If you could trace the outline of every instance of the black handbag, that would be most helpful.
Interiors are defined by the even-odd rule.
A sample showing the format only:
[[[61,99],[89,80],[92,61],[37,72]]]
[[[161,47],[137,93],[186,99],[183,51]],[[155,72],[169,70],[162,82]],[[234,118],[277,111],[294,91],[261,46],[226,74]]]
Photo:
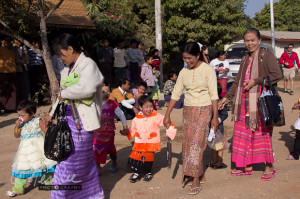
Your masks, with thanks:
[[[261,90],[261,94],[259,98],[258,99],[258,107],[263,120],[264,125],[268,127],[271,126],[281,126],[285,125],[285,121],[283,105],[281,97],[278,94],[271,83],[269,76],[268,75],[266,79],[264,76]],[[268,84],[268,88],[265,83],[267,78]],[[267,92],[265,93],[266,92],[263,93],[264,88],[266,88]]]
[[[55,161],[60,162],[67,159],[73,150],[74,149],[74,145],[71,133],[71,130],[67,122],[66,117],[66,107],[64,103],[65,102],[60,102],[57,106],[53,116],[52,121],[45,135],[44,149],[44,153],[47,158]],[[56,120],[56,125],[54,122],[55,118]]]

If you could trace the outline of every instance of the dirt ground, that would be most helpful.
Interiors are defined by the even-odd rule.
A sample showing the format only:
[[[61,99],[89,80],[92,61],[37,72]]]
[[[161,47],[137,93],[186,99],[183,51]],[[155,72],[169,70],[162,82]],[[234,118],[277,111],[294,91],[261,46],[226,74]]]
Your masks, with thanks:
[[[136,183],[130,183],[128,179],[131,174],[126,172],[126,165],[128,157],[131,151],[132,142],[118,133],[121,127],[121,123],[117,122],[117,130],[115,142],[118,152],[118,159],[119,169],[114,175],[107,170],[111,164],[109,157],[99,177],[100,183],[104,190],[106,198],[116,199],[139,198],[155,198],[159,199],[168,198],[176,199],[191,198],[275,198],[300,198],[300,185],[299,181],[300,177],[300,161],[287,161],[285,159],[293,145],[295,134],[293,127],[295,121],[299,115],[298,111],[292,111],[291,107],[297,100],[300,95],[300,80],[295,83],[295,92],[293,96],[282,93],[283,81],[279,83],[279,92],[282,97],[285,109],[286,125],[282,127],[278,127],[274,128],[273,137],[273,148],[275,155],[275,161],[276,177],[269,182],[265,182],[260,179],[264,169],[264,164],[259,164],[254,166],[254,173],[250,176],[242,176],[234,177],[229,174],[232,166],[231,161],[231,149],[224,151],[224,162],[227,166],[227,168],[217,170],[207,169],[205,174],[208,181],[203,186],[201,192],[195,196],[191,196],[187,195],[189,187],[182,188],[180,182],[182,173],[181,152],[182,118],[182,110],[173,110],[171,118],[178,128],[178,132],[177,136],[173,142],[173,152],[172,167],[170,172],[167,167],[166,154],[166,142],[165,129],[162,129],[162,150],[155,155],[155,160],[153,168],[154,177],[151,182],[140,181]],[[14,123],[17,117],[16,113],[0,114],[0,152],[1,156],[0,161],[0,198],[6,198],[5,193],[12,188],[11,165],[19,143],[19,139],[14,138],[13,133]],[[40,191],[35,187],[33,182],[29,187],[26,194],[17,198],[35,199],[50,198],[50,192],[46,191]],[[233,124],[230,119],[231,113],[225,123],[225,134],[227,139],[232,143]],[[204,154],[204,164],[206,165],[211,159],[211,150],[207,148]],[[49,107],[42,107],[38,109],[38,113],[45,112]],[[159,111],[162,115],[166,110],[166,106]]]

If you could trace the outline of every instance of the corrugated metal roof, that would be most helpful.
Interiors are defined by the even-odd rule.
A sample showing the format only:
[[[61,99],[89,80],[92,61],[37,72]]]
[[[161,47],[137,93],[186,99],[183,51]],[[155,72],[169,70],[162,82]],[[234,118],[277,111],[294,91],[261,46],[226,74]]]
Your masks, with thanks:
[[[275,31],[275,40],[280,41],[300,41],[300,32],[283,31]],[[260,31],[261,35],[261,37],[270,39],[271,37],[271,31]]]
[[[96,29],[95,25],[88,15],[86,15],[86,11],[84,6],[80,0],[64,0],[60,7],[52,13],[47,20],[47,26],[50,27],[73,28],[78,29]],[[46,0],[49,2],[53,4],[53,6],[57,4],[60,0]]]

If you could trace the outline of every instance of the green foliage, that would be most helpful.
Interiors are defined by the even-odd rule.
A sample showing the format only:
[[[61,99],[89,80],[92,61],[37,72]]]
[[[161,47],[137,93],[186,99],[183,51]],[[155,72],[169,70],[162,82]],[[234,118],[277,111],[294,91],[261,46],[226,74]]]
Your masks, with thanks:
[[[275,30],[280,31],[300,31],[300,0],[280,0],[279,2],[275,2],[273,5],[274,13],[274,24]],[[266,6],[260,11],[255,14],[256,15],[252,20],[254,26],[259,29],[264,30],[269,30],[271,26],[270,21],[270,3],[264,5]]]
[[[1,0],[0,5],[0,19],[6,23],[13,31],[17,33],[23,37],[31,40],[40,37],[39,30],[39,25],[40,19],[38,16],[37,10],[39,9],[38,2],[37,0],[30,0],[26,1],[22,0]],[[44,6],[45,12],[49,9],[50,3],[46,1]],[[0,29],[6,29],[2,26],[0,26]]]
[[[166,0],[163,5],[165,26],[164,39],[164,48],[168,48],[172,51],[178,51],[183,44],[188,41],[198,41],[203,44],[216,47],[227,43],[231,41],[235,35],[242,33],[247,25],[247,18],[243,11],[244,7],[243,6],[244,0],[191,0],[187,1],[175,0]]]
[[[37,104],[46,104],[51,102],[50,99],[50,91],[47,87],[46,84],[39,84],[41,87],[39,91],[35,93],[33,97],[32,96],[32,101]]]

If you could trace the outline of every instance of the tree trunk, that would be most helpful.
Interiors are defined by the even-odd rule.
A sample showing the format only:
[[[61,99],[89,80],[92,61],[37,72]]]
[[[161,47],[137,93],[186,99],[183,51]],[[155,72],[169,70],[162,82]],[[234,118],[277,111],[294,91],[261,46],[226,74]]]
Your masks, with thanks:
[[[42,13],[40,24],[41,37],[42,47],[42,56],[43,56],[46,67],[47,72],[50,83],[50,87],[52,103],[54,103],[55,102],[59,92],[59,86],[53,67],[52,62],[49,45],[48,44],[47,31],[46,20]]]

